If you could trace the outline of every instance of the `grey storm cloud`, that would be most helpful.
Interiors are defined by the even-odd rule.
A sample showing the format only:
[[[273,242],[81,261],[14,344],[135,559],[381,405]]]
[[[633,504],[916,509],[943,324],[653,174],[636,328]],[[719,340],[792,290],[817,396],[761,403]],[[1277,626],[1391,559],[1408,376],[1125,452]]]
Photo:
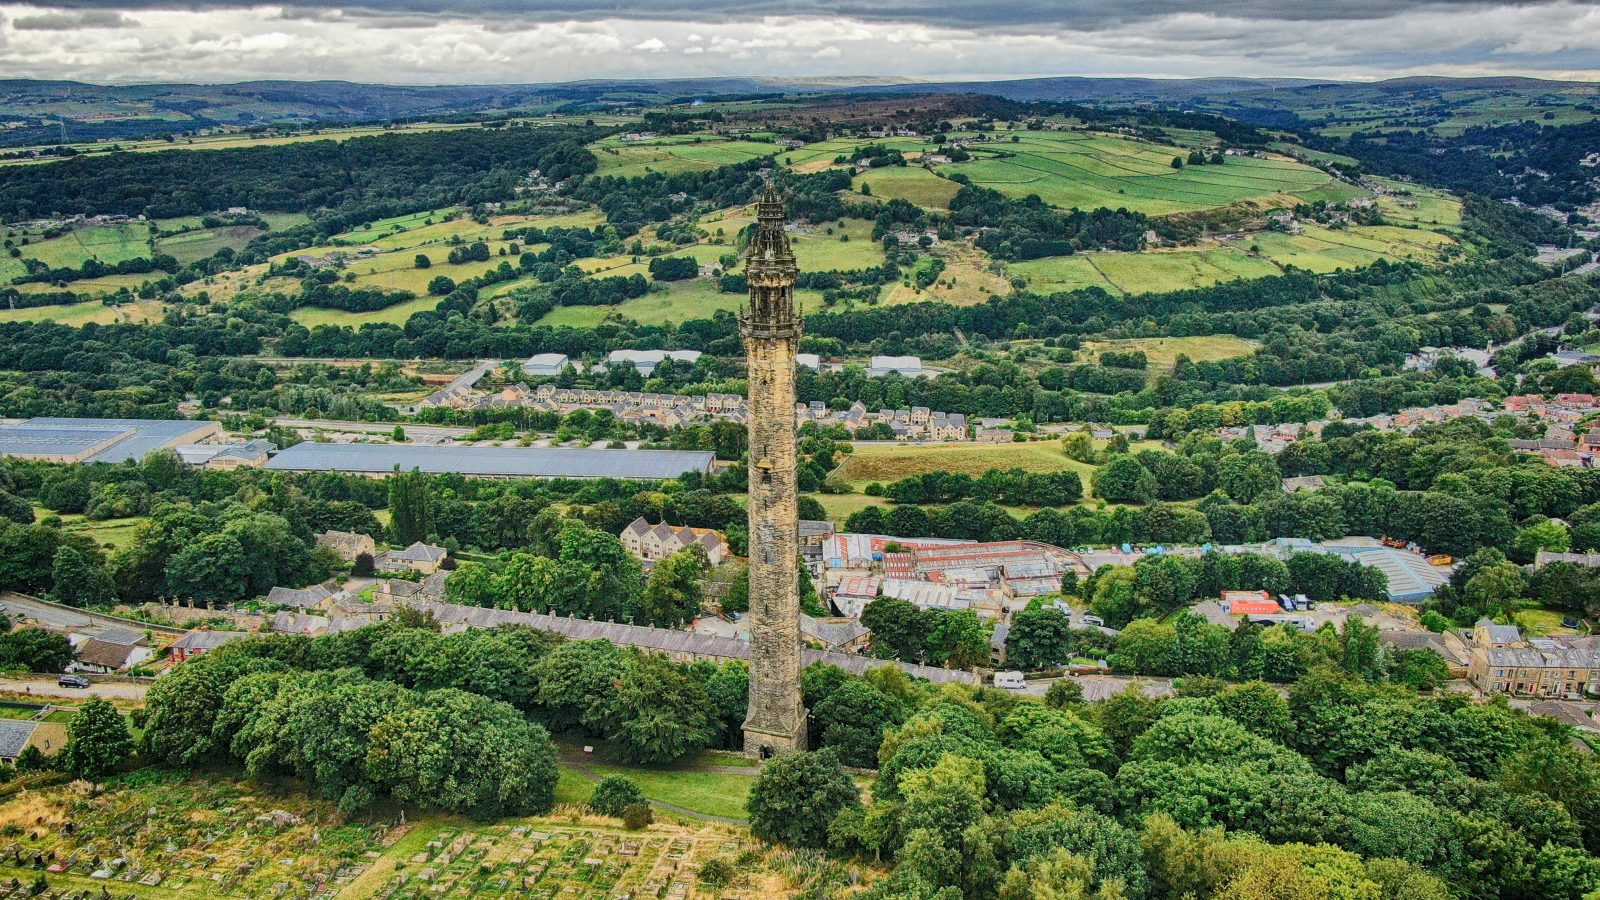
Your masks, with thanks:
[[[391,0],[381,3],[352,3],[329,0],[288,0],[279,4],[291,15],[341,14],[345,16],[374,19],[414,17],[491,20],[507,17],[561,18],[571,20],[630,19],[732,21],[778,16],[840,18],[868,22],[914,24],[967,29],[1008,29],[1046,26],[1093,30],[1186,13],[1200,13],[1231,18],[1302,22],[1366,20],[1429,10],[1444,16],[1469,16],[1478,9],[1550,5],[1554,0],[1269,0],[1222,0],[1206,3],[1181,3],[1168,0],[907,0],[889,3],[860,0],[635,0],[602,4],[587,0],[481,0],[466,5],[452,0]],[[247,8],[262,5],[254,2],[174,2],[170,0],[130,0],[114,4],[121,9],[213,10]],[[68,10],[100,10],[109,5],[99,0],[44,0],[31,5]]]
[[[59,11],[47,12],[36,15],[19,16],[12,21],[11,26],[20,31],[68,31],[84,29],[136,28],[139,24],[119,10],[91,9],[74,10],[64,9]]]

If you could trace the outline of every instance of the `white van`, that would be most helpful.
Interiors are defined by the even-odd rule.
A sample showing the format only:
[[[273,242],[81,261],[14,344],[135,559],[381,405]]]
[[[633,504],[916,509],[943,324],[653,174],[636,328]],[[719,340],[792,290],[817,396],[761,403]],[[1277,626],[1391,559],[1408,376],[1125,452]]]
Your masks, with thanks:
[[[1011,690],[1021,690],[1026,688],[1026,681],[1021,671],[1001,671],[995,673],[993,677],[993,687]]]

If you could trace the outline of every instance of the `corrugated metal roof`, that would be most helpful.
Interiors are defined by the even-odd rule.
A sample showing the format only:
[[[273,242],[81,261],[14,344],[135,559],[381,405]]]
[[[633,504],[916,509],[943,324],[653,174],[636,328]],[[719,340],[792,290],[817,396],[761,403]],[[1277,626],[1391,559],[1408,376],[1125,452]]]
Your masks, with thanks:
[[[42,417],[29,420],[18,427],[45,430],[60,430],[66,433],[92,431],[121,431],[129,434],[85,461],[118,463],[141,459],[150,452],[196,441],[208,434],[218,432],[219,426],[214,422],[199,420],[156,420],[61,417]]]
[[[568,448],[475,447],[312,443],[307,441],[281,451],[265,464],[268,469],[302,471],[331,471],[372,474],[417,470],[427,473],[453,473],[485,477],[671,479],[690,471],[708,472],[715,456],[710,452],[695,451]]]

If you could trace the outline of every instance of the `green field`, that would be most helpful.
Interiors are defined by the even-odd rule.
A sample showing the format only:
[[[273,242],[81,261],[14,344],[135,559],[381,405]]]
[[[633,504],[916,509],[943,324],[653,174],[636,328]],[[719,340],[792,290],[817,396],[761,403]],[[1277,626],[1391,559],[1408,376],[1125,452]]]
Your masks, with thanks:
[[[1075,132],[1027,132],[1016,135],[1017,143],[1006,140],[971,144],[974,160],[938,166],[941,175],[964,174],[975,183],[1017,198],[1035,193],[1048,203],[1061,208],[1123,208],[1152,215],[1197,211],[1250,200],[1280,206],[1295,203],[1305,194],[1329,184],[1331,177],[1319,170],[1289,159],[1260,159],[1239,156],[1227,157],[1225,163],[1172,168],[1173,157],[1187,157],[1188,150],[1107,135]]]
[[[1093,467],[1067,458],[1056,440],[1022,443],[986,444],[858,444],[852,453],[845,457],[833,475],[859,489],[874,481],[886,484],[904,477],[932,472],[961,472],[977,476],[989,470],[1018,468],[1035,472],[1051,472],[1071,469],[1079,471],[1086,480]]]
[[[642,140],[625,140],[622,135],[609,138],[588,145],[599,164],[598,175],[631,178],[654,173],[673,174],[695,171],[704,171],[777,153],[780,149],[776,144],[726,139],[712,134],[664,136]]]
[[[190,231],[157,239],[157,252],[172,255],[181,263],[186,264],[212,256],[218,251],[225,248],[237,251],[242,249],[254,238],[264,233],[261,229],[251,226],[231,226],[207,230]]]
[[[88,323],[107,324],[119,321],[117,310],[96,299],[73,304],[19,309],[15,310],[0,308],[0,322],[32,322],[51,321],[59,324],[77,327]]]
[[[873,196],[888,200],[903,199],[925,209],[938,210],[947,210],[951,200],[960,189],[959,184],[939,176],[920,166],[889,166],[869,170],[855,177],[852,186],[858,193],[864,184],[869,186]]]
[[[632,319],[643,325],[660,325],[670,321],[677,322],[709,318],[718,310],[734,311],[748,299],[744,293],[722,293],[715,281],[705,278],[668,283],[667,291],[650,293],[615,306],[572,306],[556,308],[537,321],[540,325],[592,328],[614,315]]]
[[[791,243],[800,268],[805,271],[858,270],[881,265],[886,259],[882,246],[872,240],[872,222],[862,219],[846,219],[841,227],[837,222],[820,224],[810,231],[801,231],[791,235]]]
[[[1257,341],[1228,335],[1157,338],[1138,338],[1088,342],[1083,346],[1084,358],[1092,358],[1105,351],[1130,352],[1144,352],[1153,373],[1170,371],[1180,354],[1195,362],[1218,361],[1252,354],[1259,346]]]
[[[1415,206],[1409,210],[1421,224],[1411,228],[1398,225],[1362,226],[1334,229],[1308,224],[1300,236],[1277,231],[1261,231],[1242,238],[1201,247],[1131,253],[1099,252],[1008,263],[1008,274],[1026,279],[1029,290],[1044,294],[1099,287],[1115,295],[1167,292],[1280,274],[1291,265],[1318,273],[1369,266],[1379,260],[1437,261],[1441,249],[1454,241],[1443,229],[1459,222],[1459,203],[1436,194],[1414,197]],[[1386,215],[1395,198],[1385,197],[1381,203]]]

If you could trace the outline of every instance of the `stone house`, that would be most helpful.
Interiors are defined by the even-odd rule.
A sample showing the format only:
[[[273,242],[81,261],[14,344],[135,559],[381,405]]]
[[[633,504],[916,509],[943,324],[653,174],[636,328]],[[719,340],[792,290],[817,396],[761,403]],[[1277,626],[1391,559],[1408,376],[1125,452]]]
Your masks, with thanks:
[[[419,541],[403,549],[385,552],[375,558],[375,568],[382,572],[394,572],[411,571],[426,575],[431,575],[440,570],[449,552],[443,547],[425,544]]]
[[[316,546],[327,547],[331,549],[347,562],[353,562],[362,552],[375,559],[377,553],[374,539],[368,535],[352,532],[330,530],[316,535]]]
[[[657,561],[696,544],[703,548],[710,563],[715,566],[732,555],[724,537],[710,529],[671,526],[664,522],[653,526],[641,516],[623,530],[619,537],[627,552],[641,560]]]

